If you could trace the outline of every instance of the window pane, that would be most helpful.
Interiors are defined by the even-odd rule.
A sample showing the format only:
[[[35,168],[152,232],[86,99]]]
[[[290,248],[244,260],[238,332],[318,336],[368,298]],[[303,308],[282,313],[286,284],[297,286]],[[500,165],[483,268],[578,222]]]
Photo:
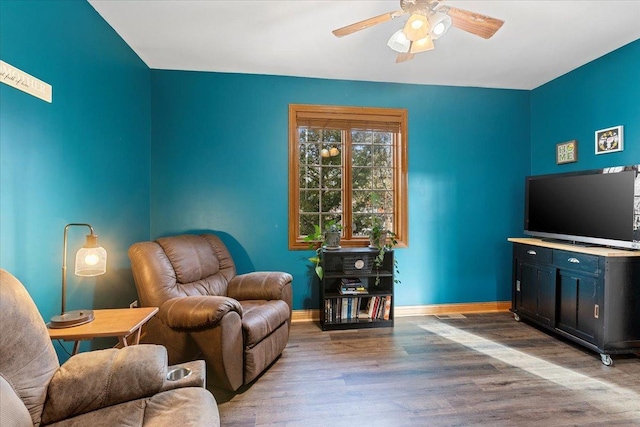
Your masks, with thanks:
[[[339,166],[341,165],[342,157],[340,154],[331,155],[329,154],[331,149],[335,149],[337,147],[333,147],[329,148],[323,148],[323,150],[326,150],[326,158],[325,156],[321,157],[321,164],[324,166]]]
[[[352,164],[355,166],[371,166],[372,150],[372,145],[356,144],[352,144]]]
[[[322,189],[342,189],[342,169],[338,167],[323,167],[322,170],[323,177],[322,182]]]
[[[357,144],[360,143],[366,143],[371,144],[372,140],[372,132],[368,131],[352,131],[351,134],[352,142]]]
[[[393,191],[371,191],[371,202],[372,212],[382,214],[393,213]]]
[[[353,229],[352,234],[356,237],[366,237],[367,233],[367,228],[369,227],[370,219],[371,214],[354,213],[354,211],[352,225]]]
[[[393,165],[393,154],[392,147],[388,146],[380,145],[373,145],[373,165],[378,167],[382,167],[391,168]]]
[[[321,192],[321,201],[320,212],[324,213],[341,214],[342,212],[342,192],[333,190],[325,190]]]
[[[319,215],[317,214],[315,215],[300,215],[300,221],[299,226],[300,232],[298,237],[302,237],[306,236],[315,232],[314,224],[319,224]]]
[[[392,145],[393,141],[393,133],[387,132],[374,132],[373,135],[373,143],[375,144]]]
[[[385,213],[386,214],[393,214],[394,212],[393,197],[393,192],[389,191],[384,193],[383,192],[382,199],[382,203],[381,201],[382,209],[381,208],[380,211]]]
[[[299,198],[300,198],[300,213],[320,213],[320,190],[301,190]]]
[[[300,169],[299,185],[300,189],[318,189],[320,186],[320,168],[312,166],[301,166]]]
[[[393,169],[389,168],[375,168],[373,174],[373,183],[371,188],[378,190],[393,190]]]
[[[342,133],[340,130],[336,129],[330,130],[324,129],[320,131],[322,135],[322,141],[329,142],[341,142],[342,138]]]
[[[352,192],[352,210],[354,214],[359,213],[371,213],[370,190],[355,190],[355,188]]]
[[[321,138],[321,134],[319,131],[311,129],[304,128],[300,128],[299,136],[299,140],[300,142],[307,141],[319,141]]]
[[[315,165],[319,164],[320,154],[320,149],[317,143],[308,143],[304,142],[299,144],[299,161],[301,165]]]
[[[354,190],[359,189],[371,189],[373,186],[373,182],[372,169],[369,167],[354,167],[352,171],[352,187]]]

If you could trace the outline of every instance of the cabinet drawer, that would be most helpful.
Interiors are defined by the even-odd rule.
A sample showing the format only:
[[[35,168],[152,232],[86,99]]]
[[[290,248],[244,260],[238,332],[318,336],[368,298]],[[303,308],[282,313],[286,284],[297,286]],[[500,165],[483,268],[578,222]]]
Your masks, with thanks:
[[[558,268],[567,269],[591,273],[599,273],[599,258],[598,256],[579,253],[559,250],[553,250],[553,262]]]
[[[532,262],[547,263],[551,263],[553,249],[541,247],[537,246],[518,244],[517,247],[516,257],[522,260],[527,260]]]

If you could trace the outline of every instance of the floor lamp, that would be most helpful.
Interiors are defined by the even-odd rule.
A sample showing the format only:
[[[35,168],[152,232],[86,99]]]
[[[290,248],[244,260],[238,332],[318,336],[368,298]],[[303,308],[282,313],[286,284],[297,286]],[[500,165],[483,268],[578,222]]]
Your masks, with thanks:
[[[106,272],[106,263],[107,255],[106,250],[97,244],[97,236],[94,232],[93,228],[90,224],[78,223],[72,223],[65,226],[64,230],[63,247],[62,278],[62,293],[61,314],[52,317],[49,326],[51,328],[66,328],[83,324],[88,323],[94,320],[94,315],[93,310],[76,310],[67,312],[65,304],[66,303],[67,249],[67,234],[70,227],[80,226],[89,228],[90,234],[86,236],[86,242],[84,246],[77,251],[75,262],[75,275],[83,277],[89,277],[101,275]]]

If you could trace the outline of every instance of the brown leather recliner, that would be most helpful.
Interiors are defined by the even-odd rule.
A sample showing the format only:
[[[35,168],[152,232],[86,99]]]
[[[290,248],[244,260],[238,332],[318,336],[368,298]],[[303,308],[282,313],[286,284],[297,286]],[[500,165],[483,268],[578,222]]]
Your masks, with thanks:
[[[288,341],[292,308],[292,275],[281,272],[255,272],[237,275],[235,265],[227,248],[215,234],[185,235],[160,238],[152,242],[134,243],[128,251],[141,306],[158,306],[160,311],[148,322],[143,342],[163,344],[168,350],[170,363],[180,363],[202,356],[207,364],[209,385],[233,391],[251,382],[281,354]]]
[[[94,427],[105,426],[220,426],[219,416],[216,402],[211,393],[204,389],[204,364],[202,360],[187,364],[194,374],[177,381],[167,381],[167,353],[163,347],[155,345],[141,345],[76,354],[60,367],[44,322],[31,298],[21,283],[7,271],[0,269],[0,400],[0,426],[5,427],[90,425]]]

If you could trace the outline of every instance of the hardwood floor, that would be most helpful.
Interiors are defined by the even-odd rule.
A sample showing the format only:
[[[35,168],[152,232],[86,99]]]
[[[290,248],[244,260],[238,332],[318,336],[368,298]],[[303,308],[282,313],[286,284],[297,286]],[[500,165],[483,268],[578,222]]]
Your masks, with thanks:
[[[322,332],[315,322],[293,323],[289,343],[282,356],[255,382],[230,398],[217,395],[222,426],[534,426],[640,426],[640,357],[633,355],[614,356],[614,366],[607,367],[601,364],[599,355],[513,319],[511,313],[471,314],[459,319],[439,319],[434,316],[397,318],[393,328]]]

